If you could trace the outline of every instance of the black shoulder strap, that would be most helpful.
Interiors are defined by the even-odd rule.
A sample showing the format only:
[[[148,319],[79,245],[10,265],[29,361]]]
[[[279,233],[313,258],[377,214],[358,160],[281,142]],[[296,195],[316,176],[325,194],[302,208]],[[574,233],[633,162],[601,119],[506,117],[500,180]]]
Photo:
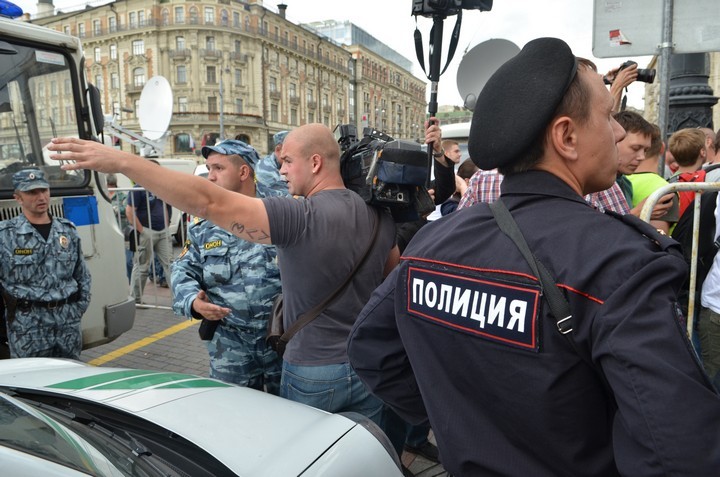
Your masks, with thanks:
[[[381,213],[374,207],[370,207],[375,213],[375,219],[371,238],[362,257],[355,265],[351,272],[340,286],[330,295],[318,305],[312,309],[300,315],[297,321],[287,330],[283,334],[279,339],[287,344],[293,336],[322,313],[337,296],[348,286],[356,272],[365,262],[375,242],[380,227]]]
[[[489,205],[499,227],[508,237],[512,239],[531,268],[534,274],[538,278],[556,322],[557,327],[561,334],[566,335],[572,332],[572,316],[569,304],[556,284],[554,279],[544,266],[532,253],[515,221],[502,200],[497,200]],[[570,340],[575,348],[574,341]]]

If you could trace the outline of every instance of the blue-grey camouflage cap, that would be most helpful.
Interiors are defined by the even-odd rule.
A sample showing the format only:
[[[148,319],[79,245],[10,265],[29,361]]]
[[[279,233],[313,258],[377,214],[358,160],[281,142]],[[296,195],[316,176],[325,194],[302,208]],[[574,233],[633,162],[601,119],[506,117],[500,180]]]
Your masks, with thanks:
[[[242,141],[232,139],[230,140],[225,140],[213,146],[204,146],[201,151],[203,157],[207,159],[211,152],[214,152],[225,155],[239,155],[247,162],[250,167],[254,170],[260,159],[256,150],[251,146]]]
[[[276,147],[284,142],[285,138],[289,132],[289,131],[285,130],[277,133],[273,135],[273,141],[274,147]]]
[[[13,175],[13,183],[15,191],[25,192],[36,189],[42,188],[49,189],[50,187],[48,182],[46,181],[44,172],[39,169],[25,169],[17,172]]]

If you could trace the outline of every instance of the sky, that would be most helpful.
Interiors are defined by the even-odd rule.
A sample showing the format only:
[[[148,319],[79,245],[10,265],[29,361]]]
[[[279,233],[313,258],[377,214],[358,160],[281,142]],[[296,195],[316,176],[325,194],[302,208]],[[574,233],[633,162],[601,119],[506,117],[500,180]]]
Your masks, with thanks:
[[[494,0],[492,11],[467,10],[463,12],[460,37],[455,55],[444,74],[440,78],[438,89],[438,104],[443,105],[462,105],[463,101],[457,89],[457,70],[463,55],[473,47],[489,39],[506,39],[521,47],[534,38],[549,36],[562,39],[567,42],[575,54],[593,60],[597,65],[600,72],[604,73],[630,59],[637,61],[640,68],[645,68],[652,57],[622,58],[595,58],[592,53],[593,11],[593,0]],[[416,57],[413,35],[416,27],[416,19],[411,15],[413,0],[265,0],[264,6],[277,12],[276,4],[284,2],[287,6],[287,19],[295,23],[302,23],[332,19],[340,21],[349,20],[397,51],[413,62],[415,76],[425,79]],[[628,89],[628,105],[643,109],[644,83],[634,83]],[[432,20],[418,16],[417,27],[422,34],[426,66]],[[456,15],[445,19],[442,55],[442,66],[446,62],[450,36],[455,24]],[[55,8],[66,8],[85,4],[78,0],[54,0]],[[37,0],[15,0],[26,12],[35,13]]]

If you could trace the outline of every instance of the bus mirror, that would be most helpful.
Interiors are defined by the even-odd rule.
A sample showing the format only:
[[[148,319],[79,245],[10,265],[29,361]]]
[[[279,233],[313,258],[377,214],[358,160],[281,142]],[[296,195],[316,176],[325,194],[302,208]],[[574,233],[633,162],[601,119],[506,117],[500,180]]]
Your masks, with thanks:
[[[89,101],[96,133],[99,134],[103,132],[104,126],[104,117],[101,102],[101,98],[99,90],[96,86],[89,84],[88,87]]]

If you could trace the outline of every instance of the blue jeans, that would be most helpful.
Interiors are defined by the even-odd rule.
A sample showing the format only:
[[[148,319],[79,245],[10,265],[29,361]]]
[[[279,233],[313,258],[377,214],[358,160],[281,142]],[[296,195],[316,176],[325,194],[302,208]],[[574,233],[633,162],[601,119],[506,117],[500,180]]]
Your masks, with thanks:
[[[290,400],[306,404],[328,412],[336,413],[341,412],[356,412],[365,416],[372,420],[377,424],[381,425],[383,403],[370,393],[352,369],[348,363],[319,366],[312,366],[294,365],[283,361],[280,389],[280,396]]]

